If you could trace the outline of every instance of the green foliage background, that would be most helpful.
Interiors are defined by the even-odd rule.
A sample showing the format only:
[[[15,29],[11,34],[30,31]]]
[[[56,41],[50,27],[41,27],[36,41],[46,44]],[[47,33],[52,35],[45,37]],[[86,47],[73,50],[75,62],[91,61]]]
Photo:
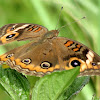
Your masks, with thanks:
[[[54,30],[58,21],[59,13],[61,9],[62,5],[64,7],[61,13],[61,16],[59,20],[58,26],[57,28],[62,26],[66,24],[68,24],[68,25],[60,30],[60,32],[59,36],[66,37],[79,41],[84,44],[86,45],[93,50],[99,55],[100,55],[100,32],[99,34],[100,28],[99,29],[100,19],[100,14],[99,10],[100,6],[100,0],[0,0],[0,27],[1,27],[6,24],[13,23],[31,23],[38,24],[42,25],[46,27],[50,30]],[[92,95],[95,94],[99,97],[100,95],[100,85],[99,87],[100,81],[100,77],[92,77],[88,85],[83,88],[83,89],[76,98],[75,100],[81,100],[81,98],[83,98],[82,100],[91,100]],[[25,43],[27,42],[15,42],[2,46],[0,46],[0,54],[2,54],[9,50]],[[0,93],[0,99],[5,100],[11,100],[3,91],[1,88]],[[76,22],[77,23],[72,23],[72,22],[80,19],[85,16],[86,16],[86,18]]]

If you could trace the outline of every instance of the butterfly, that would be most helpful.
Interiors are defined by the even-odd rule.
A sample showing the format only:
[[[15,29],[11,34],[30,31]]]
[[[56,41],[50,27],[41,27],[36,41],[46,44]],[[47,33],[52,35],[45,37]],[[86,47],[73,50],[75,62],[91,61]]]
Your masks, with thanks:
[[[56,71],[68,70],[78,67],[76,66],[80,66],[80,75],[78,76],[91,75],[100,75],[100,56],[84,45],[78,42],[67,38],[61,37],[57,37],[59,33],[59,31],[58,30],[54,30],[48,31],[48,29],[40,25],[35,24],[23,23],[20,23],[16,24],[8,24],[0,28],[0,45],[6,44],[11,42],[16,41],[32,40],[31,42],[24,45],[16,48],[7,52],[4,54],[0,55],[0,64],[4,63],[5,61],[10,67],[10,68],[14,69],[21,73],[24,73],[28,75],[33,75],[41,77],[45,75],[45,74],[49,74]]]

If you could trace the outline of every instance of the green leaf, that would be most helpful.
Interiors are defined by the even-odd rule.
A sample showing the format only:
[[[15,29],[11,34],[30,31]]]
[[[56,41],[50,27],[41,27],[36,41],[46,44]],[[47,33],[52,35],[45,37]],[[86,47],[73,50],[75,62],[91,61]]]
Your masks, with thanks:
[[[33,89],[32,96],[32,100],[57,100],[60,96],[71,84],[79,73],[79,67],[75,68],[71,70],[67,71],[56,72],[49,75],[47,75],[42,78],[38,81]]]
[[[14,70],[7,68],[9,69],[3,69],[0,65],[0,82],[3,87],[4,87],[6,91],[10,96],[13,100],[29,100],[29,93],[30,85],[26,77],[20,73],[19,73]]]
[[[99,98],[95,96],[97,95],[94,94],[91,100],[100,100],[100,96]]]
[[[69,87],[60,97],[58,100],[70,100],[73,96],[74,95],[78,94],[81,90],[89,81],[90,77],[89,76],[85,76],[83,77],[79,77],[74,80],[74,81]]]

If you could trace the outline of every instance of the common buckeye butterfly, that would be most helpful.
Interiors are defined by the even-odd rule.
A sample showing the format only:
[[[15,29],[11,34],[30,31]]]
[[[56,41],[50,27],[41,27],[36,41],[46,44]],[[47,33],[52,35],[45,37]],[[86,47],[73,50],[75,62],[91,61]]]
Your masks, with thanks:
[[[3,26],[0,30],[0,43],[1,45],[4,44],[17,40],[17,41],[30,40],[34,40],[29,43],[22,46],[16,48],[0,56],[0,63],[6,62],[11,68],[16,70],[19,72],[24,73],[28,75],[33,75],[41,77],[52,72],[62,70],[67,70],[72,69],[78,66],[80,66],[80,76],[83,75],[100,75],[100,56],[95,53],[87,47],[84,45],[76,41],[74,41],[70,39],[62,37],[57,37],[59,32],[58,30],[54,30],[48,31],[48,29],[40,25],[34,24],[20,23],[18,24],[10,24]]]

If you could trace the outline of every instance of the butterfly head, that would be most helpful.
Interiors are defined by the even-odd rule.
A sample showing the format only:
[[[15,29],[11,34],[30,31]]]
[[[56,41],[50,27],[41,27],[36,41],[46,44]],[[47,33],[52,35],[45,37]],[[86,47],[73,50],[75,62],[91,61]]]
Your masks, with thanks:
[[[59,32],[58,30],[51,30],[53,31],[49,31],[45,34],[44,35],[42,39],[44,40],[47,39],[52,39],[53,37],[57,37]]]

